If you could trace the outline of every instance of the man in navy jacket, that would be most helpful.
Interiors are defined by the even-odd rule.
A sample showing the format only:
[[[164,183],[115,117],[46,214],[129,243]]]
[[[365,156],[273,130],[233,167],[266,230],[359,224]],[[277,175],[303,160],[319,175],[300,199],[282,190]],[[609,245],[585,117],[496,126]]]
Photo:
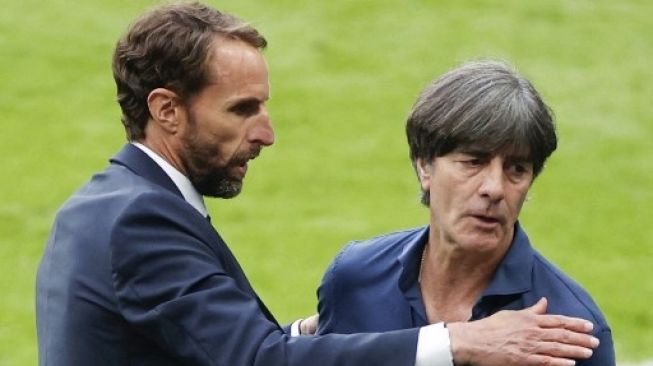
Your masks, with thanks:
[[[588,293],[535,250],[517,219],[534,179],[558,144],[551,114],[530,82],[501,62],[481,61],[467,63],[445,74],[424,89],[409,116],[406,128],[412,161],[422,190],[422,201],[430,210],[429,226],[397,232],[349,245],[333,261],[319,290],[320,333],[376,332],[410,328],[441,322],[456,322],[482,319],[502,310],[526,309],[546,297],[549,312],[587,319],[594,324],[593,333],[601,342],[591,358],[576,363],[585,366],[615,366],[615,361],[611,330],[603,315]]]
[[[261,53],[267,42],[256,30],[236,18],[197,3],[180,3],[156,8],[142,16],[118,42],[113,59],[113,71],[129,143],[111,159],[111,164],[73,195],[58,212],[38,272],[36,294],[37,327],[40,365],[60,366],[117,365],[217,365],[229,366],[320,365],[330,366],[365,365],[448,365],[481,353],[488,356],[483,366],[538,365],[546,359],[554,360],[554,365],[565,365],[565,358],[587,354],[595,345],[586,321],[543,314],[543,307],[517,312],[507,312],[488,320],[466,324],[452,331],[438,325],[384,333],[292,337],[279,325],[255,293],[232,253],[208,220],[202,196],[229,198],[239,194],[249,161],[275,141],[265,103],[269,97],[267,67]]]

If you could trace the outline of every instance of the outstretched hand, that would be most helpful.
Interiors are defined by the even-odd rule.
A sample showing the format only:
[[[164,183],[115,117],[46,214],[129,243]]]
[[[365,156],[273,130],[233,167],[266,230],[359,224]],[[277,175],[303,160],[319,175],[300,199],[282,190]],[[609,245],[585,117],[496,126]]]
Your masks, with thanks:
[[[457,365],[500,366],[567,366],[576,364],[574,359],[585,359],[591,357],[593,348],[598,347],[598,339],[588,334],[593,328],[593,324],[586,320],[558,315],[546,315],[547,300],[543,297],[532,307],[517,311],[501,311],[487,318],[472,322],[448,324],[450,334],[453,357]]]

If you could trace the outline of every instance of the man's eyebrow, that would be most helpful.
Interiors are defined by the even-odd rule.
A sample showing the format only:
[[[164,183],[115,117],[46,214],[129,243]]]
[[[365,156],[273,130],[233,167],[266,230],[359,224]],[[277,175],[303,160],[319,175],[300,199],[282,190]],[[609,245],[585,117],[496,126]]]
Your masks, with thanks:
[[[467,146],[463,147],[459,147],[453,151],[459,153],[472,156],[478,158],[488,158],[495,155],[502,155],[502,152],[494,152],[488,151],[478,147],[472,146]],[[503,154],[507,160],[518,163],[531,162],[533,158],[526,152],[508,152],[510,153]]]
[[[514,149],[508,150],[503,152],[505,157],[508,159],[516,161],[528,161],[532,159],[532,156],[529,150],[530,149],[525,149],[521,148],[523,149]]]
[[[494,155],[490,152],[476,147],[471,146],[467,146],[465,147],[461,147],[454,150],[454,152],[460,153],[473,156],[482,158],[487,157]]]
[[[526,163],[533,163],[533,159],[531,155],[526,152],[510,152],[504,154],[505,160],[511,163],[517,163],[521,164]]]
[[[265,101],[254,97],[244,97],[242,98],[236,98],[229,102],[229,110],[236,108],[243,105],[252,104],[260,104],[264,102]]]

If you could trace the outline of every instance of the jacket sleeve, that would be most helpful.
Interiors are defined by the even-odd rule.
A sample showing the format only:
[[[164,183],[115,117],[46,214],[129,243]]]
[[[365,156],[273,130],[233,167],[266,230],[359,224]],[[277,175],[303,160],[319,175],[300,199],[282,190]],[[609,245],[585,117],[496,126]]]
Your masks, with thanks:
[[[154,342],[172,358],[183,364],[234,366],[314,365],[321,366],[378,365],[414,366],[418,331],[414,329],[393,332],[350,335],[330,335],[315,337],[290,337],[263,314],[253,293],[237,283],[233,273],[240,268],[230,254],[222,251],[216,234],[214,239],[205,234],[205,220],[177,198],[153,194],[138,196],[119,216],[113,226],[111,237],[113,280],[122,316],[137,331]]]

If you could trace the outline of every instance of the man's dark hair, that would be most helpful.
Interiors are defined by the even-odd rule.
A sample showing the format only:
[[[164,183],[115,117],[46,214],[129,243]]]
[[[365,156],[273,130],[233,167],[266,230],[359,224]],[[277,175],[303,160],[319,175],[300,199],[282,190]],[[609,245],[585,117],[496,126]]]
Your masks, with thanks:
[[[172,90],[184,100],[198,92],[208,84],[210,78],[208,65],[211,48],[217,36],[239,39],[259,49],[265,48],[268,42],[258,31],[238,18],[196,2],[182,2],[155,8],[146,13],[135,22],[117,43],[112,62],[113,73],[117,88],[117,98],[122,110],[122,120],[129,141],[142,140],[145,136],[145,128],[150,116],[147,101],[148,93],[157,88],[164,88]]]
[[[407,121],[406,130],[412,163],[416,164],[417,158],[429,163],[435,158],[443,156],[458,149],[472,149],[495,154],[506,149],[526,153],[529,161],[533,164],[534,177],[540,173],[546,160],[557,147],[557,137],[551,111],[530,82],[503,63],[495,61],[478,61],[467,63],[445,74],[426,87],[419,96],[411,111]],[[428,192],[423,192],[422,202],[428,206]]]

